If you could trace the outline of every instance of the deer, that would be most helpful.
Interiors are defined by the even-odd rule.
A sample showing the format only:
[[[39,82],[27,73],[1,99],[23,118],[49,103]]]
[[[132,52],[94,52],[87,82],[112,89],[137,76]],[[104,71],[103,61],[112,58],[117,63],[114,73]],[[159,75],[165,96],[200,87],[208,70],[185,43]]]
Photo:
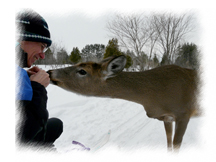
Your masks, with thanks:
[[[87,96],[105,97],[122,99],[138,103],[143,106],[147,116],[164,122],[167,141],[167,147],[168,151],[174,151],[178,152],[180,148],[188,123],[191,117],[200,115],[197,102],[198,84],[198,75],[196,70],[183,68],[176,65],[166,65],[140,72],[124,72],[123,70],[126,64],[127,58],[123,55],[120,56],[110,57],[98,63],[94,62],[82,62],[72,66],[58,69],[55,69],[47,71],[50,77],[50,83],[71,92]],[[175,129],[173,129],[173,122],[175,122]],[[173,136],[174,131],[174,138]]]

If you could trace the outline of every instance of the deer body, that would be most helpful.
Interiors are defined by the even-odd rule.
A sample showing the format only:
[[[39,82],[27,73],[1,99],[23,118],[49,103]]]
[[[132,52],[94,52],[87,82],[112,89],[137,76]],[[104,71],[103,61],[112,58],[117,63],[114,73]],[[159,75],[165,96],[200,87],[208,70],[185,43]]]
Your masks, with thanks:
[[[52,70],[48,72],[52,83],[67,90],[80,94],[89,96],[108,97],[124,99],[143,105],[148,117],[164,121],[165,128],[167,137],[168,149],[172,151],[172,143],[175,149],[179,148],[188,123],[191,116],[196,113],[197,108],[196,105],[196,90],[197,86],[196,81],[196,74],[194,70],[186,69],[173,65],[165,66],[142,72],[121,72],[125,66],[126,60],[124,56],[120,56],[118,57],[105,60],[100,63],[95,63],[91,62],[78,64],[74,66],[61,69]],[[174,140],[172,140],[172,122],[176,121],[176,126]]]

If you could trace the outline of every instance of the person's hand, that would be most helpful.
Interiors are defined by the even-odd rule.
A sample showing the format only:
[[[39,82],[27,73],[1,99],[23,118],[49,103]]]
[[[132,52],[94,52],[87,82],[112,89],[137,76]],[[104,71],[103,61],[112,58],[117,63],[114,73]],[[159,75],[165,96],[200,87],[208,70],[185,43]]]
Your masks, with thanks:
[[[33,72],[31,76],[30,75],[30,80],[33,81],[37,82],[44,86],[45,87],[47,87],[49,85],[50,81],[49,75],[50,74],[46,73],[47,72],[41,69],[38,69],[38,72],[37,70],[35,71],[31,71]]]
[[[28,75],[30,76],[37,73],[37,72],[41,69],[36,66],[33,67],[27,70]]]

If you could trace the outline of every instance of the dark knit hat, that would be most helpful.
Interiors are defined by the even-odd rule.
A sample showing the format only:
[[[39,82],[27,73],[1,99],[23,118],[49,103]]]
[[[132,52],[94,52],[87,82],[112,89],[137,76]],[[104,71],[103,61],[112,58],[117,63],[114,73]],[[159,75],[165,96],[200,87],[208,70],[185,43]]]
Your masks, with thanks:
[[[50,34],[49,30],[48,25],[44,19],[37,13],[33,11],[24,11],[26,12],[19,13],[16,18],[16,21],[18,29],[18,38],[19,40],[39,42],[46,43],[48,48],[50,46],[52,42],[50,38]]]

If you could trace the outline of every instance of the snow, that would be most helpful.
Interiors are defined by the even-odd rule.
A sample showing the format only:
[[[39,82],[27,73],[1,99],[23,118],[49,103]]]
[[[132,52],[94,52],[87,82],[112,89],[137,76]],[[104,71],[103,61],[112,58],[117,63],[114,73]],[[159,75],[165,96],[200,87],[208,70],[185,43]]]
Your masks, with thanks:
[[[47,88],[48,96],[47,108],[49,112],[49,117],[56,117],[62,120],[64,124],[63,133],[54,143],[55,147],[60,154],[72,153],[73,156],[81,154],[73,151],[73,149],[78,146],[73,146],[72,141],[74,140],[79,142],[90,148],[94,147],[101,139],[105,137],[108,131],[111,130],[111,135],[107,144],[98,151],[101,152],[108,151],[115,154],[119,151],[119,154],[126,152],[130,152],[130,153],[142,151],[159,151],[159,153],[167,154],[166,137],[163,122],[154,119],[148,118],[142,105],[124,100],[107,98],[91,97],[82,96],[71,92],[66,91],[54,85],[50,84]],[[200,126],[202,122],[202,118],[192,118],[189,123],[182,144],[181,151],[196,150],[202,147],[202,138],[200,135]],[[46,70],[50,69],[48,66],[44,67],[41,67]]]

